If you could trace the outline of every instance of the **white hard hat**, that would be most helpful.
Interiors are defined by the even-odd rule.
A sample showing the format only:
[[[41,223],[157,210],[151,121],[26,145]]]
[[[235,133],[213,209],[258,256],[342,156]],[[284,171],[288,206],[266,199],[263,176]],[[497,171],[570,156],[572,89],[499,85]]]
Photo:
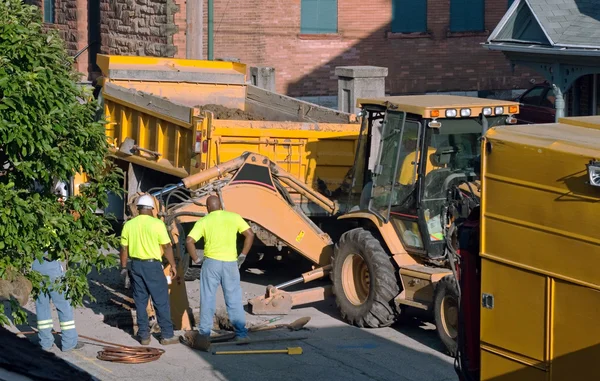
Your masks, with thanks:
[[[139,198],[136,205],[139,207],[144,206],[152,208],[155,206],[153,197],[149,195],[144,195],[140,197]]]
[[[53,190],[54,193],[63,197],[67,197],[68,196],[67,185],[65,182],[61,181],[57,181],[54,183]]]

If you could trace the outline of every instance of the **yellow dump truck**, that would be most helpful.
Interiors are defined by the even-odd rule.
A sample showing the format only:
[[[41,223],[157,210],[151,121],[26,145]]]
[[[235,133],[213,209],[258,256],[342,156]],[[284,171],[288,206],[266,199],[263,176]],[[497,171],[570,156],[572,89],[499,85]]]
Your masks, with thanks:
[[[457,368],[461,381],[580,380],[596,379],[595,361],[600,354],[600,273],[595,265],[600,256],[600,231],[597,227],[600,205],[600,117],[561,118],[558,123],[521,126],[504,126],[490,129],[482,142],[482,203],[459,228],[458,251],[461,296]]]
[[[99,101],[104,115],[108,122],[106,129],[112,154],[126,173],[124,186],[130,198],[137,193],[159,188],[239,156],[247,150],[264,155],[306,184],[326,195],[340,186],[352,165],[360,126],[355,115],[340,112],[262,89],[247,83],[246,66],[240,63],[143,57],[99,55],[97,61],[103,76],[97,81]],[[292,197],[309,217],[323,216],[323,210],[289,188]],[[121,221],[125,219],[127,201],[113,196],[106,212],[116,216]],[[197,275],[197,270],[188,279]]]

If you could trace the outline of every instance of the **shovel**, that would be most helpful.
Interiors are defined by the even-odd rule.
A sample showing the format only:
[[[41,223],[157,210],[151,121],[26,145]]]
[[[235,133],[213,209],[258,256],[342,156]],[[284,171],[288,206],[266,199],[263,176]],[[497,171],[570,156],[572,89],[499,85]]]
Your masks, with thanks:
[[[297,331],[303,328],[311,319],[310,317],[302,317],[288,324],[278,324],[270,326],[266,325],[259,326],[257,327],[253,327],[248,329],[249,332],[253,332],[271,330],[285,328],[287,328],[292,331]]]
[[[295,355],[299,355],[303,353],[301,347],[288,347],[287,349],[273,350],[255,350],[233,351],[218,351],[212,353],[215,355],[221,355],[244,354],[282,354]]]

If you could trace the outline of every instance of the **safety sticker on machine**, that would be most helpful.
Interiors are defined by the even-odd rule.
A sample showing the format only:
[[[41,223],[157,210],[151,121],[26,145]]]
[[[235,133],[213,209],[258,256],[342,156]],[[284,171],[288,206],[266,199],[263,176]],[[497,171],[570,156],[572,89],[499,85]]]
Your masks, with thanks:
[[[296,239],[297,242],[300,242],[303,238],[305,233],[302,229],[297,236]]]

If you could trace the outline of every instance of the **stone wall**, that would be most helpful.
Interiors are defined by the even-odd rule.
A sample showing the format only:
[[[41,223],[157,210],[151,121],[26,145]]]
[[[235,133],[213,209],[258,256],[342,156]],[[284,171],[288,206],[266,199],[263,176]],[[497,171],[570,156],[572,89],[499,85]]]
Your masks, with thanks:
[[[117,55],[128,55],[151,56],[174,57],[177,52],[177,48],[174,44],[173,37],[178,31],[175,21],[175,15],[179,10],[179,6],[172,0],[100,0],[102,53]]]
[[[88,26],[87,11],[87,4],[88,0],[55,0],[55,16],[51,23],[43,23],[46,30],[54,29],[58,31],[65,44],[68,54],[74,56],[87,45],[87,30]],[[82,54],[75,60],[75,69],[83,74],[84,79],[88,74],[88,54]],[[43,0],[25,0],[26,4],[38,6],[43,14],[44,8]]]

